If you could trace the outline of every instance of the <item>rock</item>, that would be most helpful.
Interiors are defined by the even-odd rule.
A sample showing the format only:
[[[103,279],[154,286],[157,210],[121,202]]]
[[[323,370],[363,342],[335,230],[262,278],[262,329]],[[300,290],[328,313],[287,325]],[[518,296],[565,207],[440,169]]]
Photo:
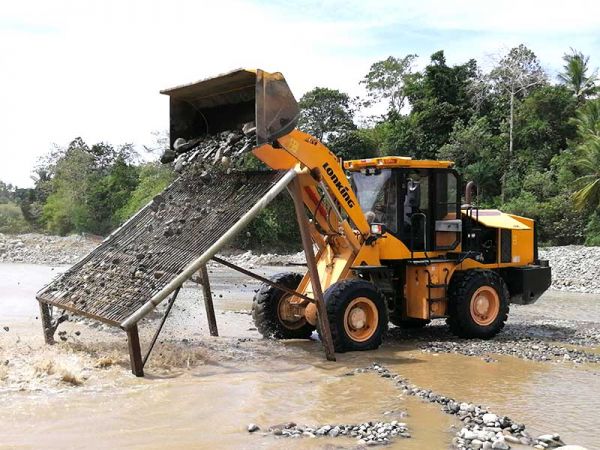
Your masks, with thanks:
[[[10,328],[7,326],[5,326],[3,327],[4,331],[9,332]]]
[[[477,439],[473,439],[470,444],[473,449],[478,449],[482,448],[483,444],[483,442]]]
[[[506,441],[511,444],[521,444],[521,443],[520,439],[515,437],[511,435],[505,435],[504,437],[505,441]]]
[[[506,443],[503,437],[492,442],[492,449],[503,450],[508,450],[510,449],[510,445]]]
[[[166,149],[160,158],[160,162],[164,164],[170,163],[170,162],[174,161],[177,156],[177,153],[169,149]]]
[[[247,431],[251,433],[255,432],[261,429],[260,428],[257,424],[252,423],[247,426]]]
[[[547,444],[552,447],[564,446],[566,444],[560,439],[560,435],[556,434],[544,434],[546,435],[541,435],[537,437],[537,440],[543,443]]]
[[[483,414],[482,419],[485,424],[496,424],[494,423],[498,420],[498,416],[495,414],[489,413],[485,413],[487,414]]]
[[[588,450],[588,449],[578,445],[566,445],[558,447],[557,446],[556,450]]]
[[[472,440],[477,439],[478,435],[474,432],[465,428],[464,428],[461,430],[460,437],[467,440]]]

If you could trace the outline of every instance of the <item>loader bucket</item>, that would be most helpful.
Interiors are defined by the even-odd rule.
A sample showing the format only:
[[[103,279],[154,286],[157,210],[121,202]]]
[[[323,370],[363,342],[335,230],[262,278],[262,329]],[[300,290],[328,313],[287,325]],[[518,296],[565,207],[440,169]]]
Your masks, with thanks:
[[[255,122],[257,145],[268,143],[288,133],[295,128],[299,115],[298,105],[282,74],[278,72],[271,73],[260,70],[239,69],[219,76],[161,91],[170,97],[170,141],[171,147],[176,139],[181,138],[188,140],[205,135],[241,127],[244,123]]]

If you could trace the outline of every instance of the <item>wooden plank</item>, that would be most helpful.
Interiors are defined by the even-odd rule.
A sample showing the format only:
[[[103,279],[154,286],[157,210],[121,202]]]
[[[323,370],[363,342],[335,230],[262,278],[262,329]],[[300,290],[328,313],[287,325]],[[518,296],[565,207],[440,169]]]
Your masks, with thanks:
[[[199,271],[199,275],[200,275],[206,312],[210,333],[211,336],[218,336],[218,331],[214,308],[208,273],[206,265],[202,265]]]
[[[131,370],[134,375],[138,377],[144,377],[143,364],[137,324],[126,330],[127,335],[131,366]]]
[[[322,340],[327,360],[336,361],[335,352],[327,313],[313,249],[313,244],[310,235],[310,225],[307,220],[302,199],[299,180],[297,178],[292,181],[288,187],[294,203],[297,220],[304,250],[311,282],[313,290],[313,294],[316,301],[318,313],[318,318]]]
[[[51,311],[51,306],[46,303],[42,302],[38,302],[40,310],[40,316],[42,324],[45,343],[49,345],[55,344],[54,335],[55,329],[52,324]]]

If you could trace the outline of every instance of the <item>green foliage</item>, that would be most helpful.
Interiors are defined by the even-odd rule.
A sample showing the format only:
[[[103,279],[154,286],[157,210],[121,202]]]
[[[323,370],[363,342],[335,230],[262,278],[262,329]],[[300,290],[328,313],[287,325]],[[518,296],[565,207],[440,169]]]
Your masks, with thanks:
[[[505,211],[535,219],[539,226],[539,242],[549,245],[567,245],[580,243],[584,240],[586,217],[580,214],[574,209],[570,195],[563,193],[551,198],[547,201],[538,201],[532,193],[524,191],[519,196],[512,199],[501,207]]]
[[[575,180],[574,184],[581,188],[572,195],[576,205],[580,210],[587,206],[594,208],[600,206],[600,114],[600,99],[588,103],[582,109],[578,111],[576,117],[573,122],[577,127],[577,135],[579,142],[575,152],[575,160],[572,165],[578,170],[581,175]]]
[[[78,137],[65,150],[57,149],[38,171],[48,175],[40,189],[44,189],[48,194],[45,201],[41,218],[46,229],[51,232],[63,235],[73,232],[89,232],[97,234],[105,234],[117,225],[119,218],[117,213],[129,201],[129,197],[138,184],[138,169],[131,163],[134,153],[131,145],[124,145],[117,149],[102,143],[90,147]],[[33,203],[27,203],[26,211],[31,212]]]
[[[287,193],[282,193],[264,210],[260,213],[238,237],[234,245],[239,248],[248,249],[252,249],[264,252],[287,251],[297,251],[301,249],[301,241],[298,229],[293,203],[290,197]]]
[[[589,220],[585,228],[585,245],[590,246],[600,246],[600,216],[597,210],[595,213],[591,215]]]
[[[473,114],[472,101],[469,87],[477,74],[477,67],[474,59],[462,65],[447,66],[443,50],[432,54],[430,63],[422,72],[405,77],[405,86],[404,90],[412,108],[409,115],[391,114],[389,118],[391,128],[385,147],[385,153],[413,156],[419,159],[433,159],[441,147],[447,143],[457,121],[467,122]]]
[[[157,194],[166,188],[175,178],[174,174],[170,167],[165,166],[159,163],[148,163],[141,166],[139,170],[139,182],[133,191],[125,198],[126,202],[117,211],[116,216],[119,222],[123,222],[134,214],[145,205]],[[121,194],[125,197],[123,190]]]
[[[299,102],[301,113],[299,123],[299,128],[311,134],[321,141],[325,142],[332,137],[356,128],[353,119],[353,111],[351,105],[351,101],[348,95],[335,89],[317,87],[303,95]]]
[[[564,86],[544,86],[534,91],[520,103],[515,113],[515,152],[518,156],[520,167],[531,167],[542,168],[548,166],[552,158],[566,148],[568,141],[575,137],[575,128],[570,121],[576,111],[576,101]]]
[[[9,202],[2,202],[0,205],[0,233],[5,233],[16,234],[30,231],[30,227],[23,216],[20,208],[15,203]]]
[[[369,100],[365,102],[365,106],[369,106],[375,102],[379,102],[383,100],[388,101],[390,111],[394,111],[400,113],[405,103],[406,98],[405,87],[405,81],[412,72],[412,66],[417,56],[413,53],[401,58],[390,56],[386,59],[372,64],[368,73],[360,83],[365,86]]]
[[[599,92],[597,84],[598,78],[597,68],[589,74],[589,58],[571,47],[571,53],[565,53],[563,57],[564,62],[563,71],[558,76],[559,80],[565,85],[580,102],[587,98],[592,96]]]
[[[377,156],[377,145],[372,134],[362,130],[352,130],[341,134],[332,139],[328,145],[330,150],[338,156],[346,160],[369,158]]]

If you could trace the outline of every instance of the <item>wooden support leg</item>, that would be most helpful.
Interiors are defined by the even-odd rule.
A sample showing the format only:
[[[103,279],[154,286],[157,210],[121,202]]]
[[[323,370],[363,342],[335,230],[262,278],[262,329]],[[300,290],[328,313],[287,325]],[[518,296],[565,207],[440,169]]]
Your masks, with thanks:
[[[199,269],[203,293],[204,301],[209,328],[211,336],[218,336],[218,331],[216,319],[214,309],[210,284],[208,272],[205,264]]]
[[[127,335],[130,358],[131,367],[132,373],[138,377],[144,377],[142,356],[137,325],[133,325],[130,329],[127,330]]]
[[[39,302],[40,314],[42,324],[45,343],[50,345],[55,344],[54,335],[55,328],[53,327],[51,319],[51,307],[47,303]]]
[[[318,318],[323,344],[327,359],[331,361],[336,361],[334,347],[329,323],[320,280],[315,259],[312,241],[309,232],[310,228],[307,220],[301,195],[301,190],[299,181],[296,177],[290,184],[288,188],[291,194],[294,203],[297,220],[304,250],[313,290],[313,294],[316,301],[318,313]]]

